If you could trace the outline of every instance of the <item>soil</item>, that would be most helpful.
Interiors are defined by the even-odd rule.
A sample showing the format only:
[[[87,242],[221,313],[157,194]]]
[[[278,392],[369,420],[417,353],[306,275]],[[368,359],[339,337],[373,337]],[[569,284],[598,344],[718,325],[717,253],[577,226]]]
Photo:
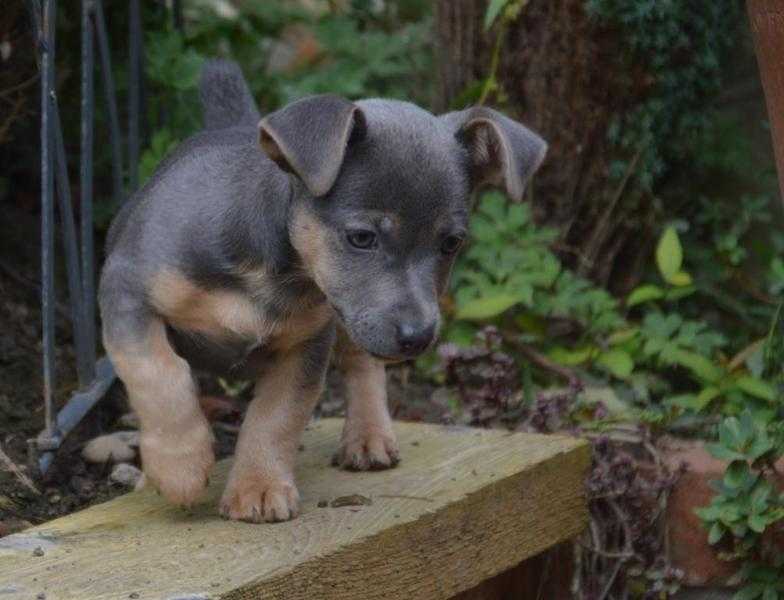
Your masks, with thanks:
[[[112,464],[90,464],[82,458],[80,452],[85,443],[99,435],[129,428],[118,421],[130,411],[122,384],[116,383],[65,441],[45,477],[38,476],[30,443],[44,427],[42,386],[40,290],[38,286],[38,220],[34,211],[4,206],[11,214],[0,222],[0,395],[0,448],[17,468],[32,479],[37,491],[31,489],[0,459],[0,537],[110,499],[130,490],[109,480]],[[397,419],[437,422],[445,420],[448,410],[431,384],[413,380],[413,367],[402,365],[389,370],[389,396],[391,413]],[[59,409],[76,389],[73,348],[65,287],[58,280],[58,303],[56,333],[56,402]],[[241,415],[217,412],[214,423],[217,456],[222,458],[232,454]],[[201,392],[219,397],[236,396],[230,400],[243,411],[249,399],[251,387],[232,382],[223,387],[215,379],[201,378]],[[327,389],[316,412],[316,418],[341,415],[343,411],[342,385],[336,373],[330,372]]]

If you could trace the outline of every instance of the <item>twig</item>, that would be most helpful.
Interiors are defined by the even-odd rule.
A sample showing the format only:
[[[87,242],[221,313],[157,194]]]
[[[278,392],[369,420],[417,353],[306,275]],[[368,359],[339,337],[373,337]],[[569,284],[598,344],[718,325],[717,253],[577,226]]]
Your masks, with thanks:
[[[0,462],[5,466],[4,470],[8,471],[14,474],[24,486],[37,495],[40,495],[41,493],[32,481],[10,458],[3,450],[0,446]]]
[[[491,60],[490,73],[487,77],[483,85],[482,91],[476,105],[481,106],[485,104],[490,93],[497,84],[497,74],[500,58],[501,50],[507,30],[507,25],[505,20],[503,20],[500,27],[493,50]]]
[[[570,385],[577,387],[581,385],[579,377],[570,369],[554,362],[537,351],[511,334],[502,331],[503,340],[508,344],[520,352],[530,361],[541,368],[556,374],[567,380]]]
[[[0,97],[5,97],[10,95],[16,92],[21,91],[29,87],[37,82],[39,78],[39,74],[36,74],[31,77],[25,81],[21,83],[8,88],[4,90],[0,90]]]

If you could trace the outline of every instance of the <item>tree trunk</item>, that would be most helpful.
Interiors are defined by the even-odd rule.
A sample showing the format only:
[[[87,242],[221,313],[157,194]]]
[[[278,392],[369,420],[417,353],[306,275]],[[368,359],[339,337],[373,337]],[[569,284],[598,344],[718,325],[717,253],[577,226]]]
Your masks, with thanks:
[[[752,31],[770,119],[782,201],[784,201],[784,7],[779,0],[749,0],[747,4]]]
[[[617,57],[623,55],[617,36],[590,18],[584,9],[585,0],[530,0],[515,21],[505,28],[496,25],[487,33],[482,24],[488,0],[437,0],[436,16],[439,57],[439,110],[458,108],[468,88],[487,77],[497,36],[504,35],[497,76],[500,89],[489,103],[500,103],[515,116],[541,134],[550,144],[548,157],[529,192],[537,222],[558,228],[561,236],[554,246],[565,262],[581,274],[624,293],[634,286],[650,252],[654,233],[653,202],[630,184],[639,156],[622,156],[610,143],[607,132],[614,115],[623,114],[645,97],[647,85],[645,73],[631,72]],[[610,178],[610,165],[619,158],[628,165],[625,172]]]

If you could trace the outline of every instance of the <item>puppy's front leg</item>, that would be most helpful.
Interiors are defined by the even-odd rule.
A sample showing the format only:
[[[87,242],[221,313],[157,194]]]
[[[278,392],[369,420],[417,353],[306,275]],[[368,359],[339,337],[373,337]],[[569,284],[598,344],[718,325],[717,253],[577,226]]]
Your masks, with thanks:
[[[188,364],[171,349],[163,321],[144,312],[114,310],[104,308],[104,345],[120,377],[127,389],[131,406],[140,418],[141,432],[140,443],[143,467],[147,481],[155,487],[170,501],[177,504],[189,505],[196,501],[206,486],[209,471],[214,461],[212,432],[198,402],[196,387]]]
[[[301,435],[323,390],[324,378],[334,340],[334,326],[330,325],[314,338],[273,358],[258,383],[240,432],[235,459],[220,506],[221,514],[227,518],[256,522],[269,522],[284,521],[298,516],[299,496],[295,483],[293,470]]]
[[[384,469],[394,467],[400,460],[398,443],[393,429],[387,402],[385,365],[352,343],[346,334],[342,333],[339,339],[337,367],[342,371],[347,397],[346,419],[342,436],[341,447],[332,460],[335,465],[352,470]]]

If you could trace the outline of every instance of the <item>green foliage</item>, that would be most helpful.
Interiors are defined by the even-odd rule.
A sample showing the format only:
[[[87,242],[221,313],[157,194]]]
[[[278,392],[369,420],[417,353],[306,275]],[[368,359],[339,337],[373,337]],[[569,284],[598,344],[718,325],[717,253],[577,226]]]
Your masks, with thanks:
[[[773,479],[773,464],[781,455],[784,448],[780,427],[765,419],[754,416],[751,411],[744,411],[739,418],[728,417],[718,425],[718,442],[707,446],[713,455],[729,463],[722,480],[713,483],[717,492],[709,506],[696,510],[708,531],[708,542],[720,549],[720,557],[730,560],[744,560],[744,565],[739,574],[742,586],[734,598],[738,600],[746,598],[769,598],[777,600],[784,598],[784,583],[781,576],[784,558],[763,534],[784,522],[784,495],[779,493]]]
[[[714,434],[709,422],[719,417],[718,439],[709,446],[711,453],[730,464],[711,505],[700,511],[712,543],[723,549],[723,557],[744,559],[746,565],[740,575],[746,584],[736,598],[783,598],[780,557],[764,544],[763,532],[784,522],[784,499],[770,482],[771,464],[784,453],[784,428],[779,424],[784,411],[779,383],[784,356],[784,323],[777,317],[765,345],[762,340],[746,345],[703,319],[687,317],[683,309],[693,303],[696,289],[688,272],[689,253],[674,225],[663,229],[655,256],[658,275],[631,292],[623,303],[565,268],[549,248],[555,232],[535,226],[528,206],[512,204],[497,192],[481,196],[471,227],[471,243],[456,264],[453,282],[454,309],[446,329],[446,338],[461,345],[471,344],[478,327],[490,323],[502,330],[501,340],[518,339],[597,386],[601,381],[613,387],[601,397],[608,421],[624,420],[643,421],[658,429],[696,423],[700,434],[710,439]],[[516,356],[519,363],[527,365],[520,378],[527,382],[525,396],[531,398],[533,386],[552,386],[554,373],[530,367],[526,357]],[[602,429],[595,410],[589,410],[582,426]],[[516,357],[515,345],[502,345],[503,351]]]
[[[759,377],[759,370],[727,359],[723,352],[730,346],[727,337],[704,320],[686,318],[676,310],[694,289],[684,268],[684,253],[677,231],[672,227],[665,228],[656,251],[661,281],[645,284],[632,291],[625,303],[627,314],[610,294],[564,268],[549,248],[554,232],[534,226],[528,206],[509,204],[499,193],[487,193],[481,198],[470,228],[472,242],[456,264],[453,281],[455,311],[445,336],[456,343],[470,343],[478,324],[490,322],[541,347],[542,351],[559,364],[590,370],[590,377],[613,378],[629,398],[642,398],[672,419],[714,408],[736,415],[744,405],[768,412],[777,395],[771,384]],[[640,390],[640,379],[651,376],[661,380],[656,390]],[[563,332],[560,336],[553,323],[561,324]]]
[[[586,7],[597,22],[614,28],[621,34],[623,51],[620,57],[627,65],[626,72],[630,78],[644,72],[644,87],[636,80],[632,87],[639,89],[642,99],[638,105],[617,115],[609,131],[611,141],[629,157],[639,155],[637,184],[641,189],[651,191],[676,163],[689,155],[686,141],[701,133],[710,121],[710,112],[705,110],[704,99],[719,90],[728,56],[739,38],[738,29],[741,5],[733,0],[722,0],[714,2],[662,2],[658,0],[586,0]],[[629,167],[626,160],[618,160],[612,167],[613,176],[620,179]]]
[[[185,33],[166,27],[149,30],[145,40],[146,60],[148,120],[154,124],[155,131],[142,157],[142,174],[147,177],[169,150],[202,126],[197,90],[199,75],[204,60],[211,57],[232,57],[241,64],[252,92],[265,112],[302,96],[328,92],[355,98],[380,96],[412,100],[427,105],[430,101],[432,86],[432,62],[430,5],[422,0],[408,0],[390,3],[380,12],[371,1],[354,0],[345,11],[334,8],[321,12],[306,10],[297,3],[276,1],[244,3],[242,11],[219,12],[208,3],[195,3],[187,8]],[[305,56],[301,61],[272,68],[276,60],[301,51]]]

